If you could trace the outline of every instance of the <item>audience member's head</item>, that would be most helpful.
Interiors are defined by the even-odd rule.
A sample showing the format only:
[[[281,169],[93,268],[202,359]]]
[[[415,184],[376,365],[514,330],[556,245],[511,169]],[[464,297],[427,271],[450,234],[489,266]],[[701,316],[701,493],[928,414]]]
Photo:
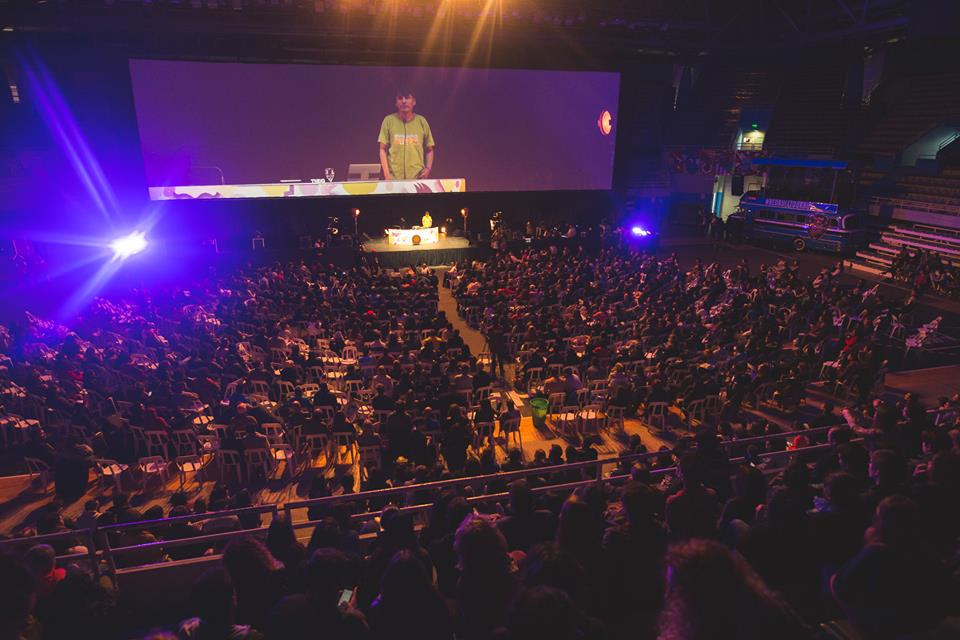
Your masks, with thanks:
[[[567,592],[550,586],[534,586],[523,591],[519,596],[508,618],[508,625],[511,640],[578,640],[591,637],[589,622]]]
[[[0,554],[0,637],[13,640],[21,637],[21,633],[25,630],[36,601],[36,587],[35,580],[30,570],[18,560],[8,554]]]
[[[502,574],[508,571],[509,563],[507,543],[502,533],[489,519],[479,516],[473,515],[467,517],[457,529],[454,541],[454,549],[456,553],[458,566],[464,576],[475,575]]]
[[[809,632],[783,600],[771,590],[739,554],[714,541],[693,539],[670,547],[666,560],[666,590],[664,607],[660,621],[660,638],[664,640],[696,640],[714,638],[760,639],[765,638],[809,638]]]
[[[225,637],[229,637],[227,633],[234,623],[236,607],[236,597],[233,586],[227,572],[222,569],[211,569],[201,575],[193,585],[189,602],[199,621],[201,629],[198,637],[217,637],[221,634]]]
[[[305,565],[303,574],[305,587],[307,594],[319,607],[336,607],[338,594],[341,589],[350,587],[350,561],[346,554],[337,549],[327,548],[321,548],[314,551]]]

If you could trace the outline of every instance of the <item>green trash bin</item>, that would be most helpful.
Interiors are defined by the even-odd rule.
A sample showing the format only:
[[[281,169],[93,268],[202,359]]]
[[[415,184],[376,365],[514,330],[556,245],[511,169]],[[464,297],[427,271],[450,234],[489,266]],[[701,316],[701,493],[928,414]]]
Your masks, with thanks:
[[[546,425],[546,418],[548,411],[548,401],[544,398],[538,398],[531,399],[530,403],[533,423],[537,428],[544,428]]]

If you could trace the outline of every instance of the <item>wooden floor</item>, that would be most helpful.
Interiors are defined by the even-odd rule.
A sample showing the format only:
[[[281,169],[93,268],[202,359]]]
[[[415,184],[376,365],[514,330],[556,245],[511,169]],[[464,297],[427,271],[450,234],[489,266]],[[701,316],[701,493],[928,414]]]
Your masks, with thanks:
[[[937,399],[942,396],[951,397],[960,391],[960,365],[951,365],[893,373],[888,373],[885,379],[885,384],[889,393],[900,395],[909,392],[919,395],[921,403],[928,407],[934,407]]]

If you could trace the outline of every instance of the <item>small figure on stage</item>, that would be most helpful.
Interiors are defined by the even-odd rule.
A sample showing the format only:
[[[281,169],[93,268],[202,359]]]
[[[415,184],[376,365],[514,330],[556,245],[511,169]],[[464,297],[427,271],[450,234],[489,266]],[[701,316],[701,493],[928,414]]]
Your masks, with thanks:
[[[402,88],[396,94],[396,113],[389,114],[382,121],[378,140],[380,161],[384,180],[407,180],[428,178],[432,171],[435,154],[435,142],[428,122],[423,116],[415,113],[416,99],[413,90]]]
[[[429,211],[426,211],[421,220],[421,227],[425,228],[429,228],[433,227],[433,221]]]

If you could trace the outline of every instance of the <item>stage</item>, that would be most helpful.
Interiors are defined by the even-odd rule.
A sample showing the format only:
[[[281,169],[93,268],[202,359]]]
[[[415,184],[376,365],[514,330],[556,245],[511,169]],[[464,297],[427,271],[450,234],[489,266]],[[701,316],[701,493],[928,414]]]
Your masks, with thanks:
[[[363,243],[362,250],[368,253],[376,253],[381,266],[388,267],[411,266],[424,263],[430,266],[447,265],[454,261],[486,255],[488,248],[484,247],[471,246],[468,240],[462,237],[441,237],[438,243],[426,245],[405,245],[389,244],[386,236]]]

